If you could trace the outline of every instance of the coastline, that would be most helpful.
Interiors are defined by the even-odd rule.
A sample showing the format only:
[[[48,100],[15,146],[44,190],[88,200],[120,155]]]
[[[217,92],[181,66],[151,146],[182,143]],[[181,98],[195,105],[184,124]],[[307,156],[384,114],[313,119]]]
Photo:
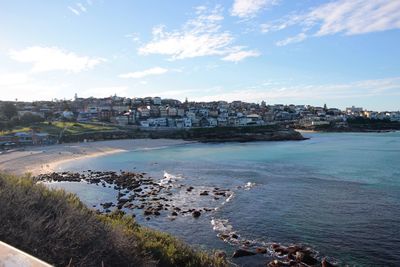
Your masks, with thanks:
[[[11,174],[22,175],[29,173],[35,175],[57,171],[57,167],[64,163],[76,160],[102,156],[112,154],[126,152],[139,149],[146,149],[179,145],[193,143],[193,141],[176,140],[166,139],[124,139],[122,140],[114,140],[79,143],[67,143],[48,146],[30,147],[26,147],[22,150],[18,150],[0,154],[0,171]]]

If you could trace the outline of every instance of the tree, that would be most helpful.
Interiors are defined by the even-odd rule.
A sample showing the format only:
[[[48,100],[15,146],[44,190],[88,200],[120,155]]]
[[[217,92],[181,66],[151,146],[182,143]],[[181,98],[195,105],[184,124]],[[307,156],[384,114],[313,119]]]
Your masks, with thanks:
[[[13,117],[16,116],[17,116],[18,112],[16,106],[10,102],[4,102],[0,107],[0,113],[9,120]]]
[[[44,120],[43,118],[37,115],[30,113],[25,113],[25,114],[21,116],[20,121],[21,123],[26,125],[28,124],[40,122],[43,122]]]

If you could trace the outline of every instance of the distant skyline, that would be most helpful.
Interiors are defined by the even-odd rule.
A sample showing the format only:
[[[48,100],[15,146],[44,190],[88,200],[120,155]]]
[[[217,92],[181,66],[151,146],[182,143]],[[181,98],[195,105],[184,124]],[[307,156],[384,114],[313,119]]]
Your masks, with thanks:
[[[191,101],[230,101],[239,100],[258,103],[264,100],[269,104],[305,104],[343,108],[354,105],[373,110],[400,110],[400,0],[340,0],[324,1],[254,0],[208,1],[188,0],[109,1],[105,0],[56,1],[0,0],[0,100],[19,100],[24,101],[62,99],[73,99],[76,92],[80,97],[104,97],[116,94],[127,97],[159,96],[163,98],[174,98],[183,101],[186,97]]]

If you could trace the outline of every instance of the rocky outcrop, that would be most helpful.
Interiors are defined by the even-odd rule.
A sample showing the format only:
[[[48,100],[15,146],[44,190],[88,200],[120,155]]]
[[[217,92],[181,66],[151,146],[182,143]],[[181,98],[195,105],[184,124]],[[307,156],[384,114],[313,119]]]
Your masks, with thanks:
[[[261,141],[276,141],[299,140],[304,140],[306,139],[298,132],[292,129],[274,126],[273,127],[267,126],[255,126],[253,127],[227,127],[207,128],[191,129],[187,131],[186,136],[182,139],[186,140],[190,140],[202,142],[238,142]]]
[[[243,249],[239,249],[237,250],[233,253],[232,258],[235,258],[247,256],[252,256],[257,254],[255,253],[254,252]]]

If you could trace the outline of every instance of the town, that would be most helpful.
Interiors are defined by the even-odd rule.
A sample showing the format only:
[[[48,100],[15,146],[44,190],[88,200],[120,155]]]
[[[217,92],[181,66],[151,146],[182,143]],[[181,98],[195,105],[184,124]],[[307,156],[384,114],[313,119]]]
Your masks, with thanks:
[[[350,121],[377,122],[400,123],[400,111],[392,111],[380,112],[366,110],[360,107],[349,107],[344,110],[324,106],[268,104],[264,100],[259,103],[248,103],[240,101],[234,101],[229,103],[225,101],[205,102],[181,101],[173,99],[163,99],[159,97],[130,98],[126,97],[112,96],[105,98],[80,98],[76,93],[73,100],[62,100],[27,102],[14,101],[10,102],[0,102],[0,129],[2,133],[0,137],[0,145],[4,146],[18,143],[29,144],[44,144],[56,142],[56,138],[51,138],[52,133],[41,130],[27,130],[22,127],[16,127],[46,122],[55,125],[59,122],[63,122],[63,129],[67,122],[74,122],[80,125],[89,124],[99,125],[100,129],[114,129],[112,127],[126,127],[153,130],[160,129],[182,129],[220,127],[234,127],[276,125],[283,125],[297,129],[308,129],[313,130],[326,128],[339,130],[348,129]]]

